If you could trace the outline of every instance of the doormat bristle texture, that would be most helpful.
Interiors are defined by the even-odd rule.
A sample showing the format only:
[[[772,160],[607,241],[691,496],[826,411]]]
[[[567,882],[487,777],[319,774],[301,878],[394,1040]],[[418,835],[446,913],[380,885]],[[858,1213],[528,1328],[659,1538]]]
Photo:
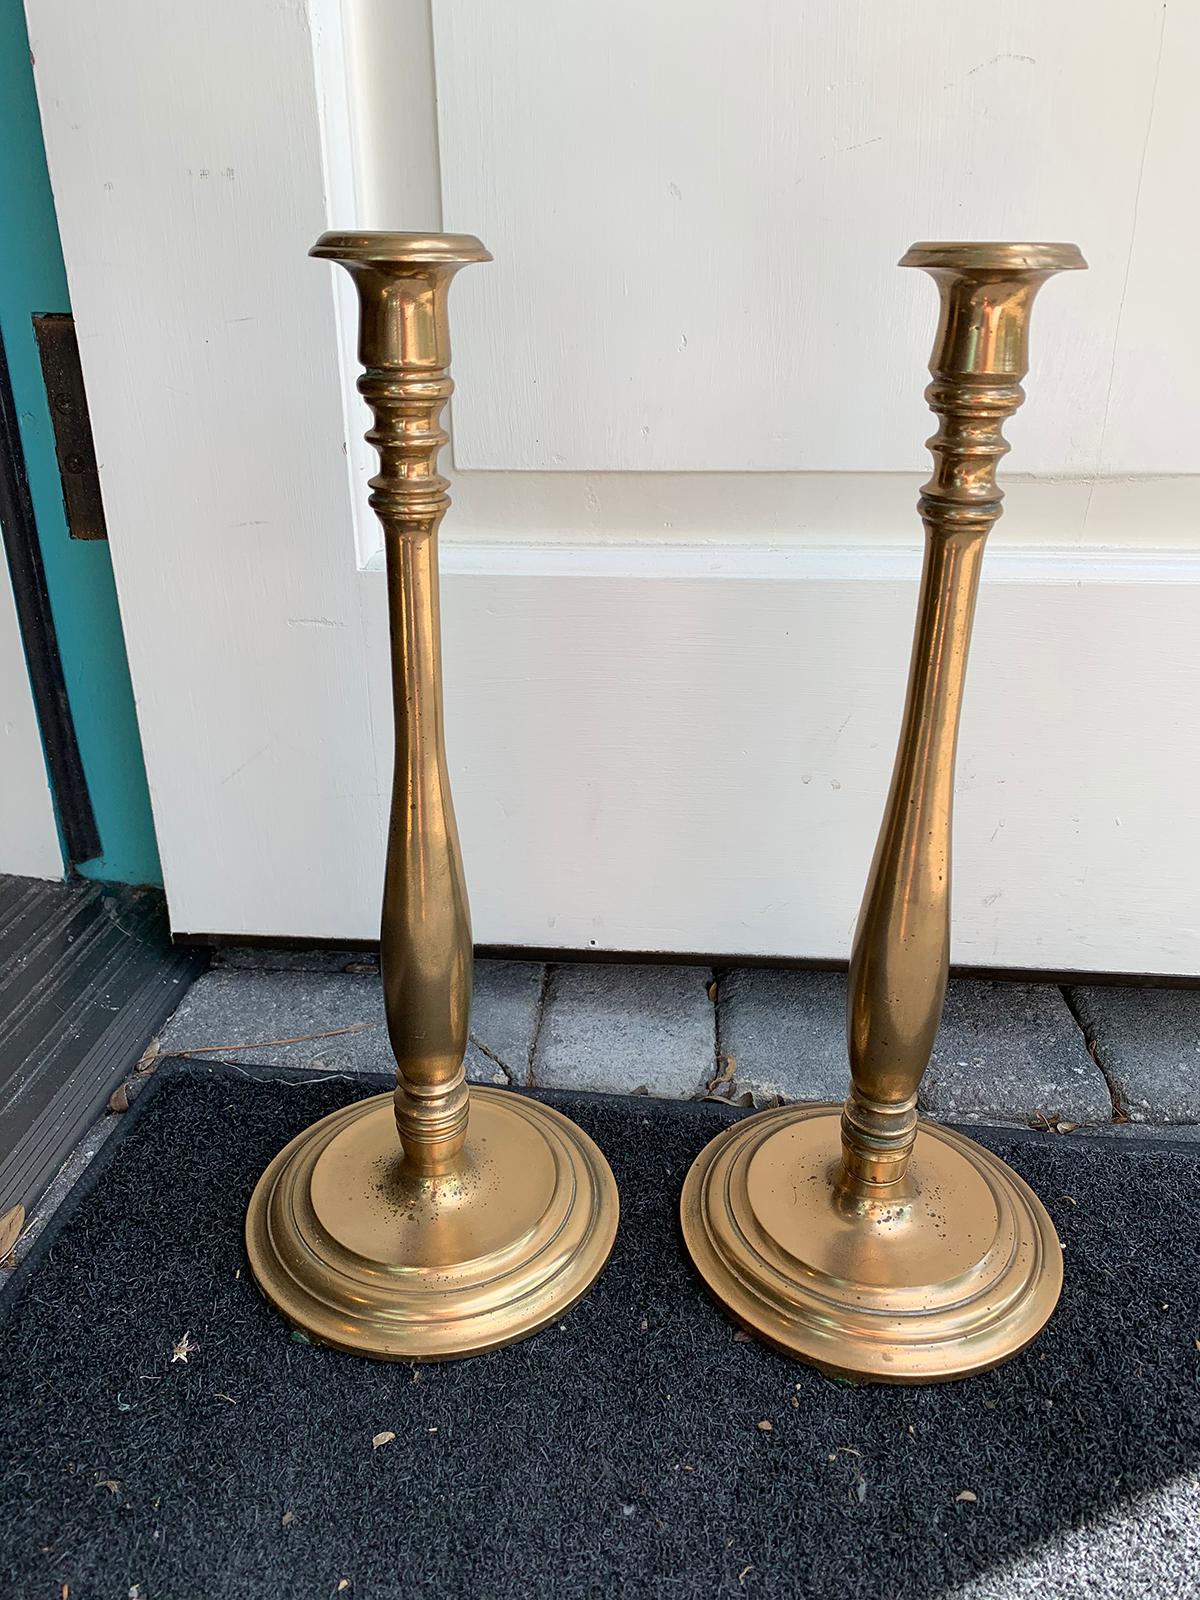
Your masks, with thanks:
[[[243,1259],[242,1216],[259,1171],[290,1137],[318,1116],[385,1084],[174,1062],[161,1070],[5,1293],[0,1371],[0,1592],[11,1600],[327,1600],[389,1600],[412,1596],[929,1597],[943,1595],[1189,1471],[1200,1461],[1197,1150],[994,1132],[983,1136],[1042,1194],[1066,1246],[1067,1284],[1060,1308],[1039,1343],[1005,1369],[931,1389],[858,1388],[830,1381],[737,1334],[692,1276],[679,1240],[676,1197],[690,1161],[731,1113],[714,1105],[566,1094],[545,1097],[588,1130],[612,1160],[624,1206],[616,1253],[590,1296],[559,1325],[516,1347],[448,1366],[380,1365],[298,1342],[258,1296]]]

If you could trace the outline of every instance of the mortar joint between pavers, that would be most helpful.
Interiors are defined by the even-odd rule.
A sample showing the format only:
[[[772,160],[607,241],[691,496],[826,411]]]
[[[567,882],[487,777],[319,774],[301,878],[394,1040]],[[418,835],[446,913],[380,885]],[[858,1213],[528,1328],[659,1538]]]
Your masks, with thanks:
[[[1103,1057],[1099,1039],[1091,1035],[1074,999],[1068,987],[1063,985],[1058,988],[1069,1013],[1081,1032],[1087,1052],[1104,1080],[1111,1102],[1113,1123],[1128,1123],[1133,1120],[1123,1098],[1118,1085]]]
[[[531,1088],[536,1087],[536,1056],[540,1041],[552,977],[559,964],[552,962],[546,962],[543,967],[541,981],[536,1003],[533,1026],[527,1052],[526,1087]]]

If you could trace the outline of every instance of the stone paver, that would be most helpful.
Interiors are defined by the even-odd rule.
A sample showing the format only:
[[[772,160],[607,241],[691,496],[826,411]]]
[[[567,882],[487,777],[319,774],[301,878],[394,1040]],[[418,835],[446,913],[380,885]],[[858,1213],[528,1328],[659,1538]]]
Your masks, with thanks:
[[[1085,1040],[1059,990],[1055,986],[960,980],[951,983],[934,1054],[921,1089],[921,1107],[940,1120],[1029,1122],[1040,1114],[1052,1121],[1103,1123],[1112,1121],[1113,1109],[1105,1078],[1087,1051]]]
[[[540,1012],[545,972],[543,964],[515,961],[482,960],[475,963],[475,981],[472,1011],[472,1054],[479,1055],[479,1044],[501,1063],[514,1083],[525,1084],[528,1080],[533,1046]],[[489,1081],[480,1076],[471,1081]],[[471,1076],[470,1058],[467,1073]]]
[[[565,964],[551,967],[534,1060],[534,1084],[544,1087],[647,1093],[663,1097],[690,1096],[700,1091],[715,1072],[715,1008],[707,993],[712,974],[703,968],[648,965]]]
[[[751,1104],[762,1107],[778,1101],[842,1101],[847,1093],[849,1077],[845,1030],[846,980],[842,974],[741,967],[720,973],[718,983],[720,1049],[731,1075],[729,1097],[736,1102],[749,1096]]]
[[[943,1120],[1025,1122],[1041,1113],[1053,1119],[1082,1123],[1111,1121],[1112,1109],[1104,1077],[1089,1056],[1081,1033],[1056,987],[957,980],[951,984],[934,1054],[921,1088],[922,1109]],[[779,1096],[786,1100],[841,1100],[848,1086],[845,1022],[847,980],[844,975],[761,969],[734,969],[720,979],[720,1037],[722,1054],[734,1057],[733,1099],[747,1091],[758,1105]]]
[[[1087,1038],[1112,1086],[1119,1105],[1134,1122],[1160,1124],[1200,1124],[1200,993],[1195,990],[1084,986],[1074,986],[1066,991]]]
[[[717,1008],[709,1000],[710,973],[701,967],[620,964],[478,961],[468,1070],[471,1081],[683,1096],[699,1094],[727,1068],[716,1092],[737,1104],[763,1106],[782,1101],[841,1100],[848,1086],[844,974],[739,967],[719,973]],[[1025,1123],[1041,1117],[1089,1126],[1112,1126],[1114,1097],[1135,1123],[1181,1127],[1200,1125],[1200,991],[1077,986],[1064,993],[1052,985],[957,980],[951,984],[934,1055],[920,1092],[923,1110],[943,1120]],[[219,964],[195,984],[164,1031],[163,1050],[196,1050],[253,1063],[390,1074],[378,965],[370,952],[253,950],[222,951]]]
[[[273,970],[221,967],[207,973],[194,984],[159,1039],[163,1053],[195,1051],[247,1063],[363,1073],[393,1073],[394,1065],[383,1020],[382,984],[378,976],[321,970]],[[467,1058],[468,1077],[474,1082],[507,1084],[511,1079],[525,1081],[538,1008],[542,969],[534,963],[480,961],[476,964],[471,1046]]]

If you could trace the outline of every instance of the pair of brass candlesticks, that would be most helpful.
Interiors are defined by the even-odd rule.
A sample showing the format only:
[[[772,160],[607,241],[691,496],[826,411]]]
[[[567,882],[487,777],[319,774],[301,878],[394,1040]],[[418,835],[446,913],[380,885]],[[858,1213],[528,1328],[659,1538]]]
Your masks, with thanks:
[[[976,1142],[917,1118],[917,1092],[938,1028],[948,973],[953,769],[969,641],[985,540],[1001,509],[995,469],[1006,449],[1001,426],[1022,402],[1031,302],[1050,274],[1086,265],[1074,245],[932,242],[913,246],[900,263],[930,271],[942,305],[926,397],[940,424],[929,446],[936,465],[918,503],[927,540],[909,680],[895,770],[852,950],[848,1029],[852,1086],[845,1106],[787,1106],[742,1119],[706,1146],[684,1180],[682,1235],[701,1277],[737,1320],[780,1350],[856,1380],[915,1382],[955,1378],[992,1367],[1022,1350],[1048,1320],[1062,1287],[1062,1251],[1045,1209],[1018,1175]],[[264,1171],[250,1204],[245,1235],[256,1281],[285,1318],[320,1342],[380,1358],[440,1360],[513,1343],[563,1315],[602,1270],[617,1232],[618,1192],[604,1156],[571,1121],[535,1100],[503,1090],[467,1088],[464,1072],[472,976],[469,908],[444,756],[436,535],[450,500],[436,465],[450,392],[447,288],[459,267],[491,258],[470,235],[325,234],[310,253],[345,265],[359,289],[361,390],[375,417],[367,437],[380,454],[370,500],[385,529],[397,750],[383,903],[381,968],[398,1088],[331,1114],[295,1138]]]

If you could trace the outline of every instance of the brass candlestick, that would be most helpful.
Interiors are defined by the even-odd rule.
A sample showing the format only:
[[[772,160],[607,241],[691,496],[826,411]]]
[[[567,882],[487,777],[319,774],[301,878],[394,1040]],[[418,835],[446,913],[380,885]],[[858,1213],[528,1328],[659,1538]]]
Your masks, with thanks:
[[[587,1290],[609,1256],[618,1223],[618,1197],[610,1169],[594,1143],[560,1113],[507,1090],[467,1087],[464,1070],[472,981],[471,921],[444,751],[436,533],[449,505],[448,482],[435,468],[446,437],[439,420],[450,394],[447,289],[459,267],[492,258],[471,235],[324,234],[310,254],[343,264],[356,282],[360,304],[360,390],[375,416],[367,437],[380,454],[370,500],[385,532],[395,720],[395,766],[383,906],[381,963],[389,1038],[397,1061],[397,1088],[329,1115],[295,1138],[264,1171],[249,1206],[245,1238],[254,1275],[267,1297],[288,1320],[324,1344],[387,1359],[439,1359],[469,1355],[515,1341],[558,1319]]]
[[[1063,1283],[1061,1248],[1047,1213],[1027,1185],[993,1154],[955,1132],[917,1120],[917,1093],[938,1028],[948,974],[951,834],[954,760],[970,634],[985,540],[1001,511],[995,468],[1007,449],[1001,426],[1022,402],[1031,301],[1050,274],[1086,265],[1074,245],[940,243],[913,245],[900,264],[928,269],[938,285],[942,305],[926,396],[940,423],[930,447],[935,468],[919,499],[926,545],[908,689],[892,785],[857,927],[850,968],[848,1034],[852,1087],[845,1106],[790,1106],[749,1117],[710,1142],[686,1176],[681,1205],[685,1243],[708,1286],[740,1322],[772,1344],[837,1375],[861,1380],[919,1382],[956,1378],[992,1367],[1019,1352],[1043,1328]]]

